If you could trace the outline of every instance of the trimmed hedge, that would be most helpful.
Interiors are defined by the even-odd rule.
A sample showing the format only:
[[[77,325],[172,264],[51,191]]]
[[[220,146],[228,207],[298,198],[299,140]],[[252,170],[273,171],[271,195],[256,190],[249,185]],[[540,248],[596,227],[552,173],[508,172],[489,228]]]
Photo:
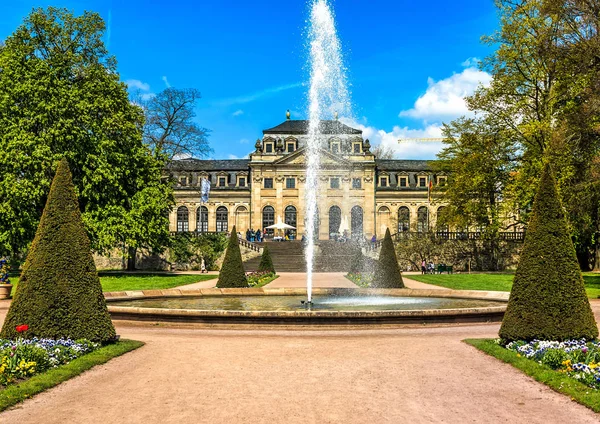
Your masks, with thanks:
[[[100,282],[90,248],[90,243],[83,224],[74,185],[67,160],[63,159],[58,166],[39,225],[24,266],[15,295],[4,323],[0,337],[10,339],[23,337],[86,339],[99,342],[107,342],[115,339],[116,334],[107,309]],[[29,328],[25,333],[16,333],[16,325],[28,324]]]
[[[225,256],[217,284],[216,288],[244,288],[249,287],[245,273],[241,254],[239,246],[239,242],[236,227],[234,226],[232,230]]]
[[[593,339],[598,336],[598,329],[585,290],[584,283],[557,190],[555,176],[547,163],[543,170],[538,190],[534,200],[532,215],[527,230],[526,237],[515,276],[506,313],[499,334],[504,340],[531,340],[535,339],[560,341],[580,338]]]
[[[259,263],[258,271],[264,271],[271,272],[274,274],[276,273],[269,250],[267,245],[265,244],[264,246],[260,264]]]
[[[383,241],[378,262],[376,266],[372,286],[378,288],[405,288],[397,258],[390,232],[388,227]]]

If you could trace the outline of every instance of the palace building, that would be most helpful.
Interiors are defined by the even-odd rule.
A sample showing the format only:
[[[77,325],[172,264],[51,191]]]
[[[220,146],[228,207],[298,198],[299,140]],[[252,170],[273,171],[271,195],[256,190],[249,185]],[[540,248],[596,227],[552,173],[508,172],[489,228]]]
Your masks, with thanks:
[[[291,120],[288,112],[286,121],[270,129],[264,130],[262,139],[257,140],[254,153],[249,155],[249,159],[219,160],[182,159],[171,162],[168,171],[175,179],[175,193],[176,205],[170,216],[171,232],[229,232],[235,225],[242,234],[248,229],[263,229],[281,221],[296,228],[289,235],[299,237],[305,230],[305,151],[308,134],[308,120]],[[381,238],[389,226],[391,233],[411,231],[424,232],[434,225],[441,206],[429,195],[430,187],[445,183],[445,175],[433,175],[427,161],[378,159],[372,152],[369,140],[363,139],[362,131],[345,125],[337,120],[320,122],[321,144],[321,168],[319,172],[318,225],[319,240],[329,239],[345,233],[354,237]],[[210,180],[210,195],[206,204],[201,201],[202,178]]]

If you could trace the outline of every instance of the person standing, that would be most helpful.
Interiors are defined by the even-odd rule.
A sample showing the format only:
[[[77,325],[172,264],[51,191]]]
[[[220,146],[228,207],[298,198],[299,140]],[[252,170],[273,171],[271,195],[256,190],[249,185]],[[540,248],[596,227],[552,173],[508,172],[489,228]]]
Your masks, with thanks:
[[[426,268],[426,262],[423,258],[421,266],[421,270],[423,275],[426,274],[427,269]]]

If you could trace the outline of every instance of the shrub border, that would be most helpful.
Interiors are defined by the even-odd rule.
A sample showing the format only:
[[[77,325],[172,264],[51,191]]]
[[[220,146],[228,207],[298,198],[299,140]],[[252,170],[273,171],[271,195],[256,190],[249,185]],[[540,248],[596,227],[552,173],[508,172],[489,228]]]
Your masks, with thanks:
[[[4,390],[0,390],[0,412],[35,395],[58,385],[63,382],[81,374],[97,365],[103,364],[114,358],[136,349],[144,345],[143,342],[132,340],[122,340],[114,344],[108,345],[74,360],[67,364],[49,370],[43,373],[35,375],[23,382],[13,385],[8,386]]]
[[[537,381],[543,383],[556,392],[569,396],[574,401],[596,412],[600,412],[600,390],[596,390],[564,374],[554,370],[533,360],[520,356],[515,352],[498,345],[494,339],[465,339],[464,342],[489,355],[495,358],[511,365]]]

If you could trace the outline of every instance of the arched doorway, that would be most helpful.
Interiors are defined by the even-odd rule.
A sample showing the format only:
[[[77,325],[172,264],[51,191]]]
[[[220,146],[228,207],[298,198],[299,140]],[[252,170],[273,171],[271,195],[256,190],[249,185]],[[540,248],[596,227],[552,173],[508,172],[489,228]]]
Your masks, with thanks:
[[[399,208],[398,213],[398,233],[402,233],[411,231],[410,230],[410,211],[408,207],[403,206]]]
[[[359,206],[354,206],[351,210],[351,237],[356,238],[362,237],[363,233],[363,209]]]
[[[319,239],[320,217],[320,213],[318,207],[315,212],[315,216],[313,229],[314,233],[314,239],[317,240]],[[307,210],[304,219],[305,236],[306,234],[308,237],[309,228],[308,223],[308,219]]]
[[[180,232],[188,232],[189,230],[189,212],[187,207],[183,206],[182,206],[177,209],[177,231]]]
[[[418,208],[417,215],[417,232],[422,233],[428,232],[429,230],[429,212],[427,207],[423,206]]]
[[[268,229],[266,228],[275,224],[275,209],[271,206],[267,206],[263,208],[262,217],[262,226],[264,233],[270,236],[274,236],[274,229]]]
[[[285,209],[284,217],[285,221],[284,220],[285,224],[292,226],[296,228],[297,228],[297,211],[295,207],[293,206],[287,206]],[[287,234],[289,234],[290,238],[294,239],[296,238],[297,230],[287,230]]]
[[[336,238],[339,234],[341,222],[341,209],[337,206],[332,206],[329,211],[329,239]]]
[[[199,232],[208,232],[208,208],[204,206],[200,206],[197,210],[196,231]]]
[[[228,232],[228,211],[226,207],[222,206],[221,206],[217,208],[216,213],[216,231],[219,232]]]

